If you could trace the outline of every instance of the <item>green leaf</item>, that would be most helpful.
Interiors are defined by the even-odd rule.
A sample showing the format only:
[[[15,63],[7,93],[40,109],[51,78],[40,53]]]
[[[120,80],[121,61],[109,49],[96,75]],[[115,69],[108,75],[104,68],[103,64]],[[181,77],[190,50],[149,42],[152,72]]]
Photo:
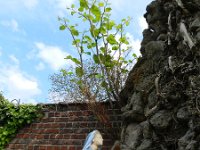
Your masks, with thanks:
[[[91,55],[91,52],[84,52],[84,54],[89,55]]]
[[[96,78],[101,79],[103,76],[100,74],[96,74],[95,76]]]
[[[126,37],[122,37],[118,40],[121,42],[128,45],[129,43]]]
[[[88,5],[88,1],[86,0],[80,0],[80,7],[82,7],[86,9],[87,9]]]
[[[98,6],[101,7],[105,6],[104,5],[104,3],[103,2],[99,2]]]
[[[76,69],[76,74],[78,77],[82,77],[84,73],[83,74],[83,69],[80,67],[76,67],[75,71]]]
[[[73,56],[69,55],[68,56],[63,59],[72,59],[72,57]]]
[[[112,45],[117,44],[117,42],[114,35],[112,34],[110,34],[107,38],[108,43]]]
[[[78,36],[79,34],[78,30],[76,30],[75,28],[71,30],[71,31],[74,36]]]
[[[72,45],[76,45],[80,43],[80,39],[77,39],[73,41],[72,44]]]
[[[92,5],[91,9],[90,9],[93,15],[95,15],[96,19],[99,20],[100,20],[101,12],[101,11],[96,5]]]
[[[69,59],[75,63],[76,64],[81,64],[81,62],[76,58],[74,58],[70,55],[69,55],[63,59]]]
[[[131,55],[135,58],[137,58],[137,55],[134,53]]]
[[[61,30],[65,30],[66,28],[66,26],[64,25],[62,25],[58,28]]]
[[[100,47],[101,52],[104,53],[105,53],[106,49],[105,47]]]
[[[80,66],[81,62],[76,58],[72,58],[71,60],[76,64],[79,64]]]
[[[73,16],[76,12],[75,11],[71,11],[71,15]]]
[[[109,7],[105,9],[106,12],[110,12],[112,9]]]
[[[93,57],[94,62],[97,64],[101,63],[100,62],[98,56],[99,55],[94,54]]]
[[[101,81],[101,86],[105,88],[105,86],[106,88],[108,84],[104,81],[102,83]]]
[[[71,8],[75,8],[75,5],[73,4],[72,3]]]
[[[67,71],[63,69],[59,70],[61,71],[63,76],[67,76]]]
[[[83,12],[84,10],[83,6],[82,8],[81,6],[78,10],[79,12]]]
[[[114,46],[113,45],[112,50],[118,50],[119,48],[119,46]]]
[[[106,28],[109,30],[112,30],[113,26],[115,26],[115,22],[114,21],[110,21],[106,24]]]

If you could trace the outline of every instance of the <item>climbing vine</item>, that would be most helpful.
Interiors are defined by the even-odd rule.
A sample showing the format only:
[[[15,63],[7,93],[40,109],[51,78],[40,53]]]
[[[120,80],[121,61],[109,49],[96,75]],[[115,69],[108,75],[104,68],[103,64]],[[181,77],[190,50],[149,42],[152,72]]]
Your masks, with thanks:
[[[0,149],[3,149],[8,143],[15,135],[18,130],[26,124],[30,124],[32,122],[37,118],[41,116],[41,114],[37,112],[41,111],[40,110],[40,106],[37,106],[25,104],[21,105],[17,105],[11,102],[4,98],[2,94],[0,92]]]

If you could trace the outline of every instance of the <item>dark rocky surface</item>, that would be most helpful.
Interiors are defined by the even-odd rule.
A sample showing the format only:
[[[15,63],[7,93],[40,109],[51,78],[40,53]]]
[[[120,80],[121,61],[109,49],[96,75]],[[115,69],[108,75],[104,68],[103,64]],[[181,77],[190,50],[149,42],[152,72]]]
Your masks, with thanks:
[[[126,105],[122,108],[124,123],[121,138],[121,149],[124,150],[200,150],[200,0],[155,0],[147,6],[147,11],[144,16],[149,26],[143,32],[143,40],[141,43],[141,50],[142,56],[134,67],[130,72],[124,88],[121,92],[121,101]]]

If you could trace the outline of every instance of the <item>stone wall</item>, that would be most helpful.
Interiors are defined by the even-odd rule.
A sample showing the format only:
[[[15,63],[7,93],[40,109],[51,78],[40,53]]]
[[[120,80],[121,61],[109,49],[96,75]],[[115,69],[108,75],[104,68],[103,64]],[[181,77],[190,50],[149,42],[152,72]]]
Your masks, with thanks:
[[[200,0],[156,0],[151,2],[147,7],[145,17],[149,27],[143,31],[143,39],[141,45],[141,50],[142,56],[129,74],[126,84],[121,93],[121,99],[126,105],[122,108],[124,124],[121,137],[121,150],[200,150]]]
[[[121,126],[121,118],[120,113],[121,115],[120,109],[114,105],[114,108],[110,108],[109,103],[102,103],[98,107],[99,109],[106,108],[106,115],[99,117],[103,118],[107,118],[106,122],[100,124],[95,114],[90,110],[86,104],[82,104],[59,104],[57,105],[53,104],[45,105],[44,108],[46,108],[44,113],[44,117],[40,120],[28,125],[19,131],[15,138],[9,144],[6,149],[7,150],[15,149],[16,150],[82,150],[84,141],[88,133],[95,129],[97,129],[102,133],[104,141],[103,150],[107,150],[111,148],[115,140],[119,137]],[[100,110],[96,109],[96,110],[97,113]]]

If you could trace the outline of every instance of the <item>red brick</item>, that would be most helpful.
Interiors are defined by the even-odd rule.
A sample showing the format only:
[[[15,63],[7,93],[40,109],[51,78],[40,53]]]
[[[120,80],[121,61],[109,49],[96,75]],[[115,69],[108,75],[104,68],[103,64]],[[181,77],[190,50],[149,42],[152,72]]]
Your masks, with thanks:
[[[40,145],[39,150],[47,150],[47,146],[41,146]]]
[[[69,145],[68,150],[76,150],[75,146],[70,146]]]

